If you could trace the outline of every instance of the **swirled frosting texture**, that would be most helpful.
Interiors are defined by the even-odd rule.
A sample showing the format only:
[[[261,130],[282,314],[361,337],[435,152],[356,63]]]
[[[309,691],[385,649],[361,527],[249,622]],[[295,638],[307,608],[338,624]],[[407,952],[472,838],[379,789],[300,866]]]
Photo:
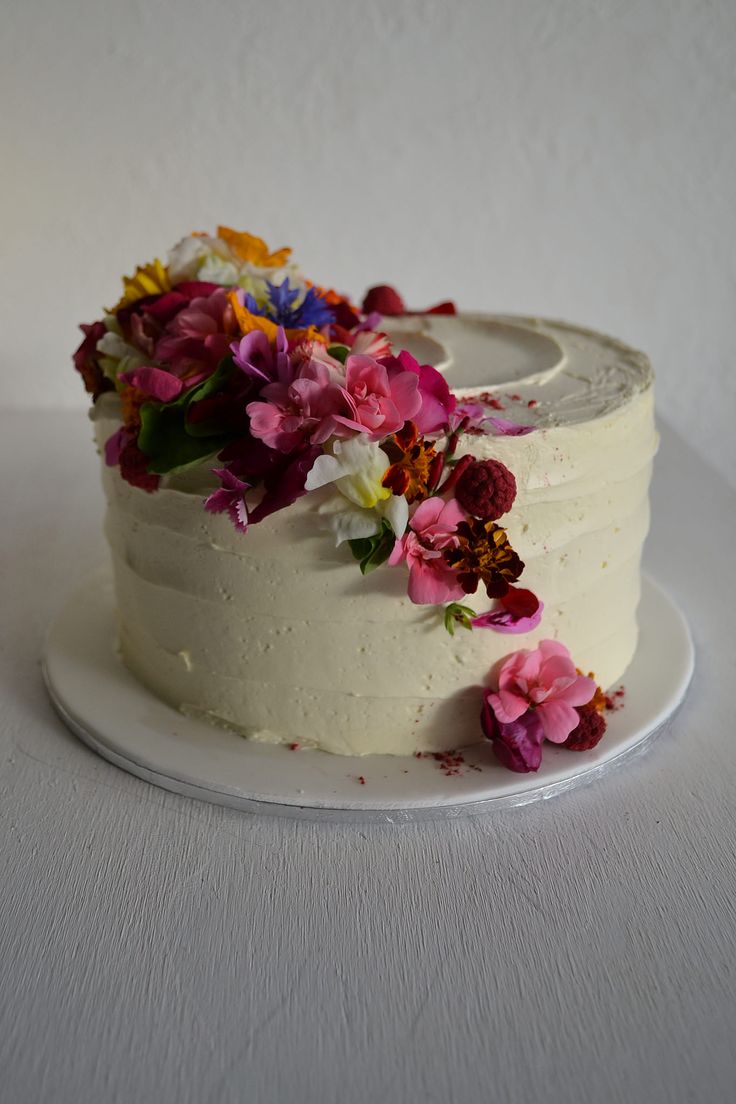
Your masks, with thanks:
[[[254,739],[312,746],[343,754],[394,753],[448,749],[479,740],[479,691],[494,664],[511,651],[550,636],[564,641],[579,666],[606,687],[621,678],[636,649],[641,550],[649,522],[648,488],[657,439],[653,415],[652,372],[645,357],[613,340],[555,322],[479,316],[401,320],[408,345],[427,339],[441,351],[436,358],[460,395],[492,390],[506,409],[504,417],[536,424],[537,432],[521,437],[464,437],[467,451],[502,460],[515,474],[519,494],[503,524],[526,567],[519,583],[541,596],[546,607],[540,628],[527,635],[507,636],[483,629],[447,635],[437,609],[415,606],[407,599],[405,570],[386,567],[363,578],[346,546],[335,548],[317,513],[321,494],[313,493],[240,535],[224,517],[204,513],[201,498],[214,483],[205,468],[175,479],[152,496],[127,485],[115,469],[105,469],[106,530],[113,556],[122,657],[130,669],[159,696],[182,710],[231,727]],[[96,417],[99,443],[115,428],[110,409],[98,402]],[[480,612],[489,606],[482,592],[468,599]]]

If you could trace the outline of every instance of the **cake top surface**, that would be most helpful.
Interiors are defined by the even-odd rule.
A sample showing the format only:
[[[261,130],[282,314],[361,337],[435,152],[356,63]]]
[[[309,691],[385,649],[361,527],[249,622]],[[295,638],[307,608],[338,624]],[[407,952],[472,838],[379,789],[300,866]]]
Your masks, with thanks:
[[[496,410],[503,409],[505,417],[521,424],[545,428],[578,423],[609,415],[652,385],[653,373],[647,356],[617,340],[588,329],[558,321],[522,316],[463,313],[454,315],[416,315],[385,320],[387,333],[393,342],[439,370],[458,397],[489,401]]]

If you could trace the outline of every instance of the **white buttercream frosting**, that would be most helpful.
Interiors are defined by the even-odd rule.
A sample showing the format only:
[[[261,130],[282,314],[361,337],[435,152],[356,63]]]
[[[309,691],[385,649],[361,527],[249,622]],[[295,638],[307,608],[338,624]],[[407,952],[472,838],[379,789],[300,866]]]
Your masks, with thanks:
[[[115,469],[104,469],[108,507],[106,527],[114,564],[122,655],[127,665],[154,692],[178,708],[226,724],[255,739],[319,747],[343,754],[396,753],[448,749],[479,740],[480,689],[495,664],[510,652],[550,636],[565,642],[578,666],[607,687],[621,678],[636,649],[641,550],[649,522],[648,489],[657,436],[654,425],[652,373],[645,356],[611,339],[564,324],[516,317],[462,316],[414,316],[390,322],[396,340],[437,365],[460,396],[492,392],[508,420],[536,425],[538,431],[524,436],[464,436],[461,451],[501,460],[517,477],[517,500],[501,522],[526,566],[518,584],[533,590],[546,604],[541,625],[529,635],[507,635],[480,629],[448,635],[436,608],[413,605],[406,596],[406,569],[385,567],[362,577],[347,545],[335,546],[318,511],[329,489],[313,492],[240,535],[225,517],[205,513],[201,499],[216,484],[206,465],[170,480],[153,495],[127,485]],[[103,395],[94,413],[100,446],[116,426],[113,401]],[[467,600],[479,612],[491,604],[482,591]]]

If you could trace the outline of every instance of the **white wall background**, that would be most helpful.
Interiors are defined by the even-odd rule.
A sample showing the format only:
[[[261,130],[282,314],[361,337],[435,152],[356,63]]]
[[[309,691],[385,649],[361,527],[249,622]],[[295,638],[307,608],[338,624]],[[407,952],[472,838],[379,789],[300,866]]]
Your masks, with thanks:
[[[5,0],[0,48],[0,188],[0,315],[4,405],[78,406],[86,401],[69,361],[79,321],[91,321],[117,296],[119,275],[164,250],[186,232],[222,222],[261,234],[273,245],[291,244],[307,274],[357,295],[370,283],[393,282],[415,306],[452,295],[461,307],[532,312],[578,321],[624,338],[649,352],[657,368],[659,409],[736,486],[736,372],[733,331],[736,278],[736,1],[726,0],[174,0]]]

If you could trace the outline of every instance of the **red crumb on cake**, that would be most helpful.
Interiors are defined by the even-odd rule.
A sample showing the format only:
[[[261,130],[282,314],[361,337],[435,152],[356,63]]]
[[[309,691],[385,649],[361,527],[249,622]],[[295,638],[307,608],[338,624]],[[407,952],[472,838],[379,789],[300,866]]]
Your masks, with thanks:
[[[297,742],[293,742],[288,745],[289,750],[294,751],[298,750],[300,748],[300,744]]]
[[[529,408],[533,408],[537,406],[538,405],[538,401],[533,399],[528,401],[527,405]]]
[[[608,711],[616,711],[624,707],[625,687],[622,685],[616,690],[609,694],[605,694],[605,709]]]

